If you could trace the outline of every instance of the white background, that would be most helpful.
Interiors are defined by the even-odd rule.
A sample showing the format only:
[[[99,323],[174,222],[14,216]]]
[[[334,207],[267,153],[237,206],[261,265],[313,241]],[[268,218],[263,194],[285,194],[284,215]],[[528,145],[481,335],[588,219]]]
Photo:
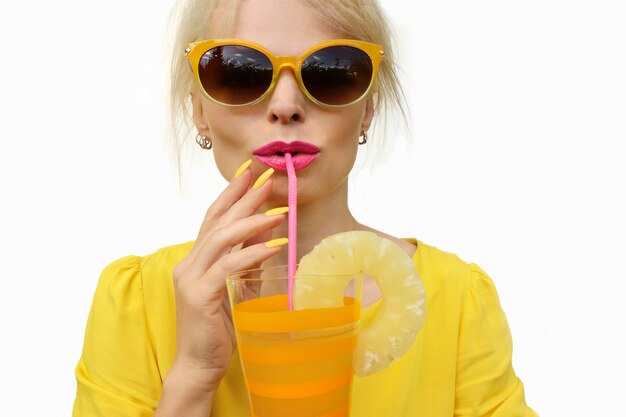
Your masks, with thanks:
[[[413,115],[410,138],[393,138],[386,161],[373,172],[364,169],[352,179],[351,206],[360,221],[400,236],[413,236],[481,265],[494,279],[514,337],[514,367],[526,386],[527,401],[543,416],[603,416],[623,412],[623,402],[626,344],[623,340],[626,221],[624,144],[626,137],[626,16],[622,0],[435,1],[408,2],[383,0],[398,33],[403,76]],[[0,9],[0,177],[2,197],[0,223],[2,282],[0,293],[2,416],[70,416],[75,386],[73,370],[81,351],[84,327],[98,276],[104,265],[127,254],[146,255],[160,247],[193,239],[205,209],[226,184],[214,169],[210,153],[194,148],[182,193],[177,187],[176,176],[166,144],[163,42],[171,0],[87,2],[65,1],[2,2]]]

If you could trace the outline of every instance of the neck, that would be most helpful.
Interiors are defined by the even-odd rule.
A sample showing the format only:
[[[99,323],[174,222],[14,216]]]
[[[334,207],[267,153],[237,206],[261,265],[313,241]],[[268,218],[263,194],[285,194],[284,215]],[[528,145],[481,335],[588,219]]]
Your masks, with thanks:
[[[310,252],[316,244],[326,237],[333,234],[353,230],[360,230],[364,227],[358,223],[349,210],[348,203],[347,180],[338,189],[323,198],[309,202],[297,203],[297,261],[303,256]],[[274,265],[287,264],[287,248],[264,263],[264,267]],[[272,238],[288,237],[288,221],[286,220],[273,231]]]

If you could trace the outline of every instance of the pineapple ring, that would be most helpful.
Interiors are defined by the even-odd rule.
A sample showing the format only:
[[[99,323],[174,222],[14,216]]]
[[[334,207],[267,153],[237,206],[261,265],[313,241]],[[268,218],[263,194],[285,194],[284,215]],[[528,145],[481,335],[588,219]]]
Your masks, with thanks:
[[[423,325],[425,318],[425,296],[423,284],[410,257],[396,244],[371,232],[359,231],[352,231],[332,235],[323,240],[308,254],[301,259],[297,270],[294,297],[294,305],[296,309],[337,307],[344,305],[344,289],[352,277],[340,280],[335,277],[324,278],[323,275],[353,275],[366,274],[375,280],[382,294],[382,300],[378,313],[367,327],[361,328],[355,353],[356,361],[356,374],[360,376],[369,375],[384,369],[407,352],[414,343],[416,335]]]

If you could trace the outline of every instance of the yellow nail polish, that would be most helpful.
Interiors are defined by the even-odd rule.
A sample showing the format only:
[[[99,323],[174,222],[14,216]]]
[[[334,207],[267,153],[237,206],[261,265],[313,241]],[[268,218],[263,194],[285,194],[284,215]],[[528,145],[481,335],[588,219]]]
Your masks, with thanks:
[[[253,186],[253,189],[257,189],[261,187],[274,172],[274,168],[270,168],[264,172],[256,181]]]
[[[264,214],[268,216],[273,216],[283,214],[288,212],[289,211],[289,207],[280,207],[272,209],[271,209],[265,212]]]
[[[278,238],[266,242],[265,245],[266,246],[269,248],[273,248],[285,245],[288,243],[288,239],[286,238]]]
[[[239,167],[234,176],[234,178],[239,178],[252,163],[252,159],[249,159],[246,161]]]

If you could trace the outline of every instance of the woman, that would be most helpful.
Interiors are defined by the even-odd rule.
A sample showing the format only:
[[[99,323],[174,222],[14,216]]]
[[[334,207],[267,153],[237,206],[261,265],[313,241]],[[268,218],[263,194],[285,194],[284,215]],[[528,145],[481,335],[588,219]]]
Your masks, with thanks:
[[[250,416],[236,351],[236,346],[225,294],[224,276],[232,271],[286,263],[286,236],[287,174],[281,169],[281,152],[292,152],[309,157],[298,157],[298,258],[329,234],[352,230],[366,230],[395,241],[414,261],[427,291],[428,318],[411,351],[388,371],[354,381],[352,416],[535,416],[525,403],[523,389],[512,368],[509,330],[492,282],[479,268],[413,239],[399,239],[356,222],[347,205],[347,177],[353,166],[359,144],[367,142],[367,133],[379,107],[400,102],[385,18],[374,1],[337,1],[249,0],[238,2],[189,0],[181,15],[172,82],[174,106],[184,107],[187,97],[191,103],[198,144],[214,153],[216,164],[229,185],[209,208],[195,242],[164,248],[146,257],[129,256],[106,267],[98,285],[86,331],[83,354],[76,370],[78,385],[74,416]],[[362,91],[302,89],[293,68],[282,68],[271,88],[254,89],[265,75],[249,72],[237,84],[249,83],[235,92],[233,86],[215,82],[230,65],[219,38],[240,38],[240,46],[279,56],[297,56],[317,44],[347,38],[383,45],[385,52],[376,81],[372,75]],[[210,40],[187,50],[187,57],[181,55],[188,43]],[[249,59],[259,59],[255,51],[245,49]],[[202,70],[201,82],[194,81],[193,73]],[[366,296],[374,301],[379,295],[372,289]]]

